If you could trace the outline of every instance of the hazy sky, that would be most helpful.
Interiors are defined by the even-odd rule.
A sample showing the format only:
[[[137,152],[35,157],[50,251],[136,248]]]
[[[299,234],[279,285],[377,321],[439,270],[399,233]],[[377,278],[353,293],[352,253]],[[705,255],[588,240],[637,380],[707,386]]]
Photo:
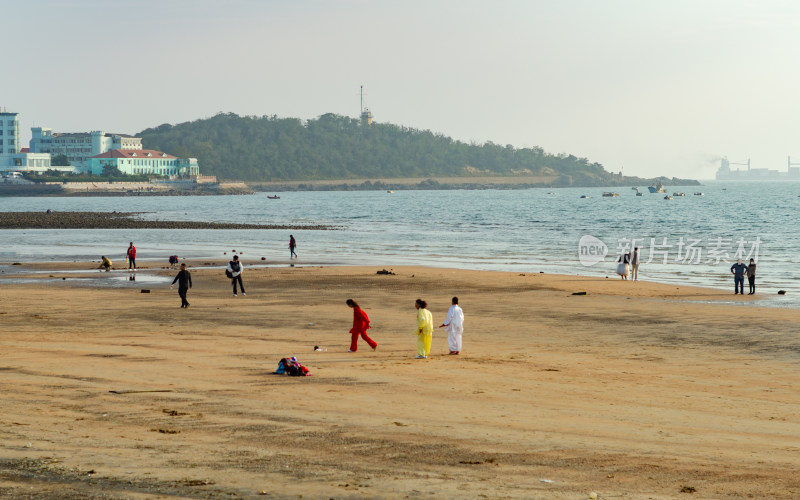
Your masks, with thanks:
[[[376,121],[432,130],[461,140],[527,147],[539,146],[552,153],[569,153],[602,163],[608,170],[633,175],[711,178],[723,154],[733,161],[752,159],[752,166],[785,170],[788,155],[800,156],[800,2],[727,0],[421,0],[363,1],[347,0],[0,0],[4,61],[0,74],[0,107],[20,113],[24,142],[29,139],[31,126],[45,126],[61,132],[101,130],[131,134],[164,123],[180,123],[224,112],[310,119],[329,112],[358,117],[360,85]]]

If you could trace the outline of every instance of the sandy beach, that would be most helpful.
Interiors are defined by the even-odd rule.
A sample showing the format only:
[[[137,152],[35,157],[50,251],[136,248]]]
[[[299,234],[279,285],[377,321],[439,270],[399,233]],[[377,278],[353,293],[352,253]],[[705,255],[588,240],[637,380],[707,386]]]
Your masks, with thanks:
[[[754,306],[751,298],[717,290],[586,277],[383,266],[395,275],[376,275],[380,267],[277,267],[244,269],[247,296],[234,297],[220,267],[195,267],[186,311],[168,281],[139,280],[110,288],[92,280],[108,278],[88,264],[23,264],[0,274],[0,423],[0,498],[544,498],[548,499],[615,498],[796,498],[800,491],[800,310]],[[466,315],[463,354],[450,357],[444,329],[435,330],[431,359],[415,360],[415,298],[427,299],[436,325],[441,324],[453,295],[458,295]],[[375,353],[362,341],[357,353],[347,353],[352,315],[345,299],[356,299],[373,320],[370,334],[379,344]],[[273,375],[280,358],[294,355],[312,371],[310,378]],[[172,277],[176,272],[142,262],[141,277],[153,272]],[[44,270],[21,285],[14,276],[30,269]]]

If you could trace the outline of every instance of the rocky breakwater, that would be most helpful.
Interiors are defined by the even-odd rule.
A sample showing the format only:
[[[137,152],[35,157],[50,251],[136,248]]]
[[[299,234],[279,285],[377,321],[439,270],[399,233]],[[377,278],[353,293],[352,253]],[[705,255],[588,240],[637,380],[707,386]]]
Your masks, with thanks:
[[[0,212],[0,229],[273,229],[292,230],[296,229],[315,230],[330,230],[338,228],[332,226],[314,225],[249,224],[208,222],[202,221],[183,221],[145,220],[141,218],[141,213],[129,212]]]

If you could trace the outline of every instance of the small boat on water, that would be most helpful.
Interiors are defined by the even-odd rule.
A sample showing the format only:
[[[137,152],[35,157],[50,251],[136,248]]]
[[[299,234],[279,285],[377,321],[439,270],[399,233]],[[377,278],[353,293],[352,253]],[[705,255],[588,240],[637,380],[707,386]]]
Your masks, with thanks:
[[[686,196],[685,193],[679,192],[674,192],[672,196],[683,197],[681,196]]]
[[[648,190],[652,193],[665,193],[664,185],[660,182],[658,182],[648,187]]]
[[[270,199],[279,199],[281,198],[277,195],[268,195],[267,198]]]
[[[610,192],[605,192],[601,195],[604,197],[619,197],[619,195],[618,193]]]
[[[694,195],[697,196],[704,196],[704,193],[702,192],[695,192]]]
[[[673,197],[668,195],[665,195],[664,200],[673,200]]]
[[[389,194],[392,194],[396,191],[392,190],[387,190],[388,195]]]
[[[643,196],[643,194],[642,193],[637,191],[635,195],[636,196]]]
[[[589,196],[587,195],[581,195],[580,198],[583,199],[589,198]]]

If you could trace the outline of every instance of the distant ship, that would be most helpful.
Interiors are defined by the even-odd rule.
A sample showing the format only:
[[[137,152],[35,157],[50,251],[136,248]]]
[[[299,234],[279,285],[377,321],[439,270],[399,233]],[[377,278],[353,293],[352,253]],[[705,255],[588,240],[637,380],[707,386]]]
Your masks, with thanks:
[[[728,161],[727,157],[723,157],[720,161],[720,166],[716,173],[716,180],[777,180],[800,179],[800,167],[797,167],[798,163],[791,161],[791,157],[787,157],[787,166],[785,171],[763,168],[751,168],[751,162],[749,158],[745,161],[739,162]],[[735,170],[731,168],[731,165],[747,166],[746,170],[737,168]]]
[[[664,193],[665,191],[663,184],[660,182],[658,182],[648,187],[648,190],[652,193]]]

